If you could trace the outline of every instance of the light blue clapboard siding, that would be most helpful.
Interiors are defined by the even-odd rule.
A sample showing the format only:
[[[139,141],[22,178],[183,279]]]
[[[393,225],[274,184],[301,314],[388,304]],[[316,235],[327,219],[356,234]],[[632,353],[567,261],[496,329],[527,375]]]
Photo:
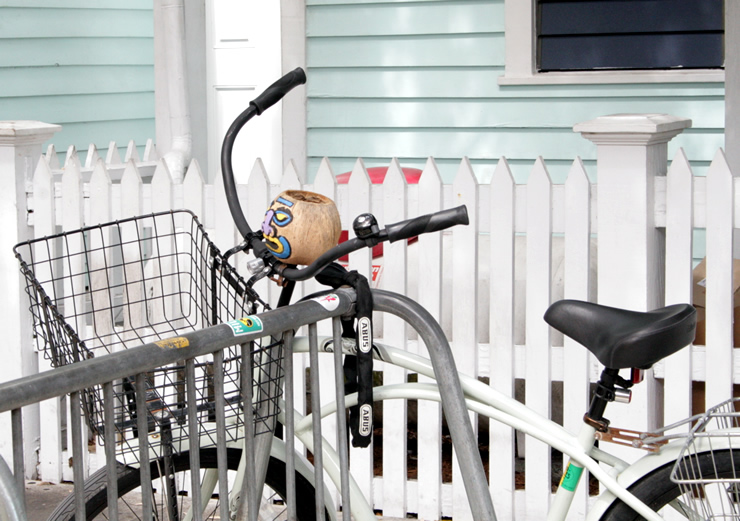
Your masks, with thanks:
[[[123,152],[129,140],[135,139],[142,153],[147,139],[155,137],[154,114],[154,68],[152,0],[6,0],[0,10],[0,119],[32,119],[63,125],[63,130],[51,139],[62,157],[70,144],[84,151],[92,142],[104,153],[110,141],[115,140]]]
[[[380,38],[356,38],[352,37],[330,38],[309,38],[307,46],[311,67],[409,67],[472,66],[489,67],[503,63],[503,35],[477,34],[473,35],[438,35],[384,36]]]
[[[96,66],[91,74],[91,68],[82,66],[55,67],[7,68],[0,68],[0,99],[28,96],[95,94],[137,92],[154,92],[153,66],[149,65],[128,65],[126,66]],[[37,102],[44,104],[50,101],[39,98]]]
[[[75,123],[80,121],[105,123],[112,120],[150,120],[153,97],[153,92],[125,92],[127,93],[59,95],[55,96],[56,103],[44,105],[38,104],[38,98],[33,96],[8,98],[0,98],[0,114],[8,113],[12,111],[25,114],[27,119],[38,120],[45,118],[54,120],[57,124],[66,125]]]
[[[147,11],[152,9],[152,0],[130,0],[123,2],[119,0],[18,0],[3,0],[3,6],[11,7],[34,8],[63,8],[80,9],[84,8],[95,9],[119,9],[124,8],[130,10],[143,10]]]
[[[504,0],[359,1],[307,0],[308,127],[309,176],[315,171],[323,155],[331,158],[335,173],[351,170],[357,156],[363,157],[368,166],[387,164],[390,157],[398,157],[405,166],[422,167],[427,155],[437,158],[445,181],[451,180],[463,155],[470,158],[480,179],[489,176],[499,156],[507,156],[518,181],[525,180],[537,156],[543,156],[554,180],[562,183],[575,155],[581,155],[590,173],[594,174],[595,146],[570,130],[577,123],[611,113],[668,113],[693,119],[693,127],[671,143],[669,155],[683,146],[697,171],[702,172],[724,140],[724,88],[723,83],[499,86],[497,81],[505,69]]]
[[[43,16],[30,16],[38,11],[38,8],[16,7],[3,7],[3,15],[0,19],[0,32],[3,38],[87,38],[134,37],[151,38],[153,34],[151,11],[123,8],[125,3],[120,1],[118,9],[64,8],[43,8]],[[74,1],[68,3],[74,6]]]
[[[77,37],[58,37],[60,38],[6,39],[0,40],[0,67],[27,67],[50,66],[56,67],[67,66],[136,65],[145,64],[153,67],[152,38],[96,37],[85,38]]]
[[[653,99],[647,98],[583,98],[575,105],[562,103],[556,98],[544,98],[433,99],[420,98],[410,99],[366,99],[360,104],[351,99],[333,98],[313,99],[308,114],[314,128],[353,128],[358,126],[373,128],[404,128],[412,121],[417,127],[432,128],[563,128],[564,122],[574,119],[586,120],[598,113],[610,114],[627,112],[662,113],[672,111],[677,115],[692,119],[694,126],[698,128],[723,130],[724,102],[722,98],[709,98],[702,101],[690,97]]]

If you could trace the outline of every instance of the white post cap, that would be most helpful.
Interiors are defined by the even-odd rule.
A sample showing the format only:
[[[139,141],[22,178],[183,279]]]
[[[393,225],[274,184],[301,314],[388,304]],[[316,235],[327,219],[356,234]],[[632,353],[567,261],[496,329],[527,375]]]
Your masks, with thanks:
[[[664,114],[617,114],[599,117],[589,121],[576,124],[572,130],[581,133],[583,137],[597,144],[618,145],[643,145],[663,143],[667,142],[687,128],[691,127],[692,123],[690,119]]]

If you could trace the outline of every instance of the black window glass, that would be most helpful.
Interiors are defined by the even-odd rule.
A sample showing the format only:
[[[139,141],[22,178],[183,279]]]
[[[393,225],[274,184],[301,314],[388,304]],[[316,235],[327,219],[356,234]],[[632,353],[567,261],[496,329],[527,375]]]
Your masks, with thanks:
[[[537,19],[538,68],[541,72],[612,69],[722,68],[724,60],[724,29],[723,0],[538,0]]]

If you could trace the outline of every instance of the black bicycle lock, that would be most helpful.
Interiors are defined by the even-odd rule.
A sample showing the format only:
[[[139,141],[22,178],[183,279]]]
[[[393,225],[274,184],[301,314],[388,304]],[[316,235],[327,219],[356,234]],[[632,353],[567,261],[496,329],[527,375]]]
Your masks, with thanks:
[[[357,349],[356,355],[346,355],[344,362],[345,394],[358,392],[358,404],[350,408],[349,424],[352,435],[352,446],[357,447],[367,447],[372,440],[373,428],[373,360],[372,353],[373,343],[372,322],[373,300],[368,279],[356,271],[349,272],[339,264],[333,263],[324,268],[315,278],[319,282],[335,289],[346,284],[356,290],[357,298],[355,308],[356,329],[354,331]],[[352,320],[343,320],[343,337],[353,337]]]

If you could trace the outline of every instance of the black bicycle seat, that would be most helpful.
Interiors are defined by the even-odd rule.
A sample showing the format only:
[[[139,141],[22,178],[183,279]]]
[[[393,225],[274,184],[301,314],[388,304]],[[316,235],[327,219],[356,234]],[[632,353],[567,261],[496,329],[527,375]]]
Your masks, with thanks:
[[[696,324],[696,310],[690,304],[677,304],[646,312],[639,312],[609,307],[592,303],[574,300],[561,300],[551,305],[544,316],[545,321],[554,328],[583,345],[606,367],[611,369],[634,368],[647,369],[660,360],[690,344],[694,340]]]

